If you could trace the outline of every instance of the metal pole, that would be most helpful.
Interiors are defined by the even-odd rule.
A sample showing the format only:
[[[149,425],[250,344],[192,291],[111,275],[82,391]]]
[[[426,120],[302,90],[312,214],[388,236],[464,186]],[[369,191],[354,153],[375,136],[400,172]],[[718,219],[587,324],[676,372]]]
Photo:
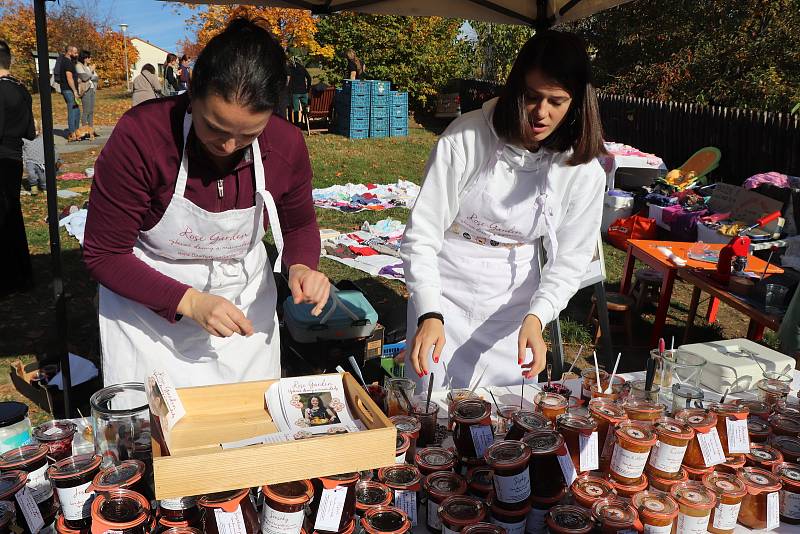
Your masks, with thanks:
[[[49,51],[47,35],[45,0],[34,0],[34,9],[36,33],[38,70],[38,85],[40,96],[41,114],[47,195],[52,280],[56,318],[56,351],[58,355],[63,378],[64,398],[64,415],[67,419],[72,416],[71,403],[71,376],[67,344],[68,319],[66,298],[63,286],[59,228],[57,190],[55,172],[55,157],[53,131],[49,60]]]

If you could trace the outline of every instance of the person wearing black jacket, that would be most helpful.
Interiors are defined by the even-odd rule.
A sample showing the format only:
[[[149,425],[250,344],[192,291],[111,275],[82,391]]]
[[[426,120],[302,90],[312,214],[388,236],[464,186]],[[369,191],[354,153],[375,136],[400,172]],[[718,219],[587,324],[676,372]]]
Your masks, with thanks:
[[[292,119],[295,124],[299,124],[304,118],[301,103],[307,108],[309,103],[309,99],[308,94],[312,84],[312,79],[309,73],[297,57],[290,59],[288,67],[288,87],[291,94],[291,100],[293,113]]]
[[[23,170],[22,153],[23,139],[33,140],[36,136],[32,110],[32,98],[25,86],[10,74],[11,52],[6,41],[0,41],[0,248],[5,256],[0,264],[0,298],[12,293],[30,289],[33,284],[33,276],[20,200]]]
[[[180,90],[178,77],[176,72],[178,61],[177,55],[168,52],[164,67],[164,81],[162,91],[163,96],[170,96],[176,94]]]

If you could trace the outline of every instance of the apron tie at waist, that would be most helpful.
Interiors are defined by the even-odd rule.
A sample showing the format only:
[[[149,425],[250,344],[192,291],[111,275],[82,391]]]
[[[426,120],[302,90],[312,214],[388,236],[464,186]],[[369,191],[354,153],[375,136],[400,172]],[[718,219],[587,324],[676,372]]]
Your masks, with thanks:
[[[265,189],[258,192],[264,201],[267,210],[270,229],[278,254],[273,266],[273,272],[281,272],[282,264],[282,255],[284,244],[281,228],[276,205],[272,194]]]

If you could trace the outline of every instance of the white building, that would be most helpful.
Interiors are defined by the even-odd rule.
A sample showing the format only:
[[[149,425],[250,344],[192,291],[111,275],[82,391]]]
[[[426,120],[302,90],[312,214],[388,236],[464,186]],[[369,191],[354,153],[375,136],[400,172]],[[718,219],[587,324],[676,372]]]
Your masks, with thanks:
[[[141,72],[141,67],[146,64],[152,64],[156,70],[158,76],[163,78],[163,73],[166,57],[169,52],[147,41],[137,37],[132,37],[131,42],[138,52],[138,59],[131,69],[131,80]]]

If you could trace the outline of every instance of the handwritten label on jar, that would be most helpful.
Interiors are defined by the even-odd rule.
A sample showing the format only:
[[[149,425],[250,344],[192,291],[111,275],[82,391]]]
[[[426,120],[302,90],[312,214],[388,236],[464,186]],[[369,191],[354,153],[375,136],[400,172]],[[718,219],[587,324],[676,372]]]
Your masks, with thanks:
[[[405,512],[411,521],[413,527],[417,526],[417,495],[415,491],[401,490],[396,490],[394,494],[394,506],[395,506]]]
[[[15,498],[23,514],[25,521],[29,528],[30,532],[38,533],[44,526],[44,521],[36,502],[33,497],[32,494],[27,487],[24,487],[15,494]]]
[[[601,457],[606,458],[610,457],[612,455],[615,443],[616,443],[616,437],[615,432],[613,427],[609,426],[602,452],[601,453]]]
[[[579,434],[580,457],[579,459],[580,465],[580,472],[599,469],[598,444],[598,432],[593,432],[589,435]]]
[[[233,512],[229,513],[219,508],[214,508],[215,520],[219,534],[246,534],[246,528],[242,511],[240,506]]]
[[[713,526],[715,529],[724,530],[734,529],[736,525],[741,504],[741,502],[733,505],[731,505],[720,503],[716,508],[714,513]]]
[[[706,467],[709,467],[723,463],[726,461],[724,453],[718,433],[715,427],[712,427],[708,433],[697,432],[696,437],[702,453]]]
[[[91,505],[94,497],[94,493],[87,493],[85,490],[89,487],[90,483],[86,483],[72,488],[56,488],[58,498],[61,506],[62,512],[65,518],[72,521],[77,521],[91,516]]]
[[[615,447],[610,466],[612,471],[623,477],[630,478],[640,478],[642,474],[650,452],[639,453],[627,450],[618,444]]]
[[[529,534],[541,534],[545,532],[546,522],[545,517],[549,509],[538,509],[534,506],[528,514],[526,520],[526,529]]]
[[[656,526],[644,524],[644,534],[670,534],[672,530],[672,524],[663,526]]]
[[[472,425],[470,427],[473,443],[477,458],[483,458],[485,451],[493,444],[494,436],[492,429],[490,425]]]
[[[431,500],[429,499],[426,506],[427,510],[427,523],[430,529],[435,530],[442,530],[442,524],[438,513],[439,505]]]
[[[305,516],[304,510],[294,512],[281,512],[273,509],[269,506],[264,504],[261,525],[261,530],[262,534],[300,534]]]
[[[679,447],[667,444],[658,440],[651,451],[648,463],[656,469],[668,473],[675,473],[679,471],[687,448],[687,446]]]
[[[777,528],[780,523],[780,500],[779,492],[772,492],[767,495],[767,505],[766,530],[771,530]]]
[[[691,516],[681,513],[679,513],[677,521],[677,532],[684,534],[706,534],[710,515],[699,517]]]
[[[44,431],[44,435],[51,436],[52,436],[61,432],[63,431],[58,427],[54,426]]]
[[[557,459],[568,487],[573,483],[577,476],[576,470],[566,445],[563,448],[564,453],[559,452]]]
[[[492,518],[491,523],[499,526],[503,528],[507,534],[525,534],[526,526],[526,521],[522,521],[517,523],[506,523]]]
[[[28,473],[28,480],[26,485],[37,504],[41,503],[48,499],[53,495],[53,491],[51,483],[46,477],[46,473],[49,466],[46,462],[43,466],[36,470]]]
[[[795,493],[785,490],[780,490],[780,510],[783,515],[791,519],[800,519],[800,494]]]
[[[513,476],[502,476],[495,474],[493,475],[494,487],[496,494],[497,500],[503,503],[517,503],[525,501],[530,497],[531,490],[529,470],[526,468],[518,474]]]
[[[332,489],[324,489],[320,501],[314,529],[319,530],[333,532],[337,532],[340,526],[341,518],[347,494],[347,487],[338,486]]]
[[[748,422],[746,418],[741,420],[726,418],[728,449],[730,454],[739,453],[750,453],[750,444],[748,426]]]

